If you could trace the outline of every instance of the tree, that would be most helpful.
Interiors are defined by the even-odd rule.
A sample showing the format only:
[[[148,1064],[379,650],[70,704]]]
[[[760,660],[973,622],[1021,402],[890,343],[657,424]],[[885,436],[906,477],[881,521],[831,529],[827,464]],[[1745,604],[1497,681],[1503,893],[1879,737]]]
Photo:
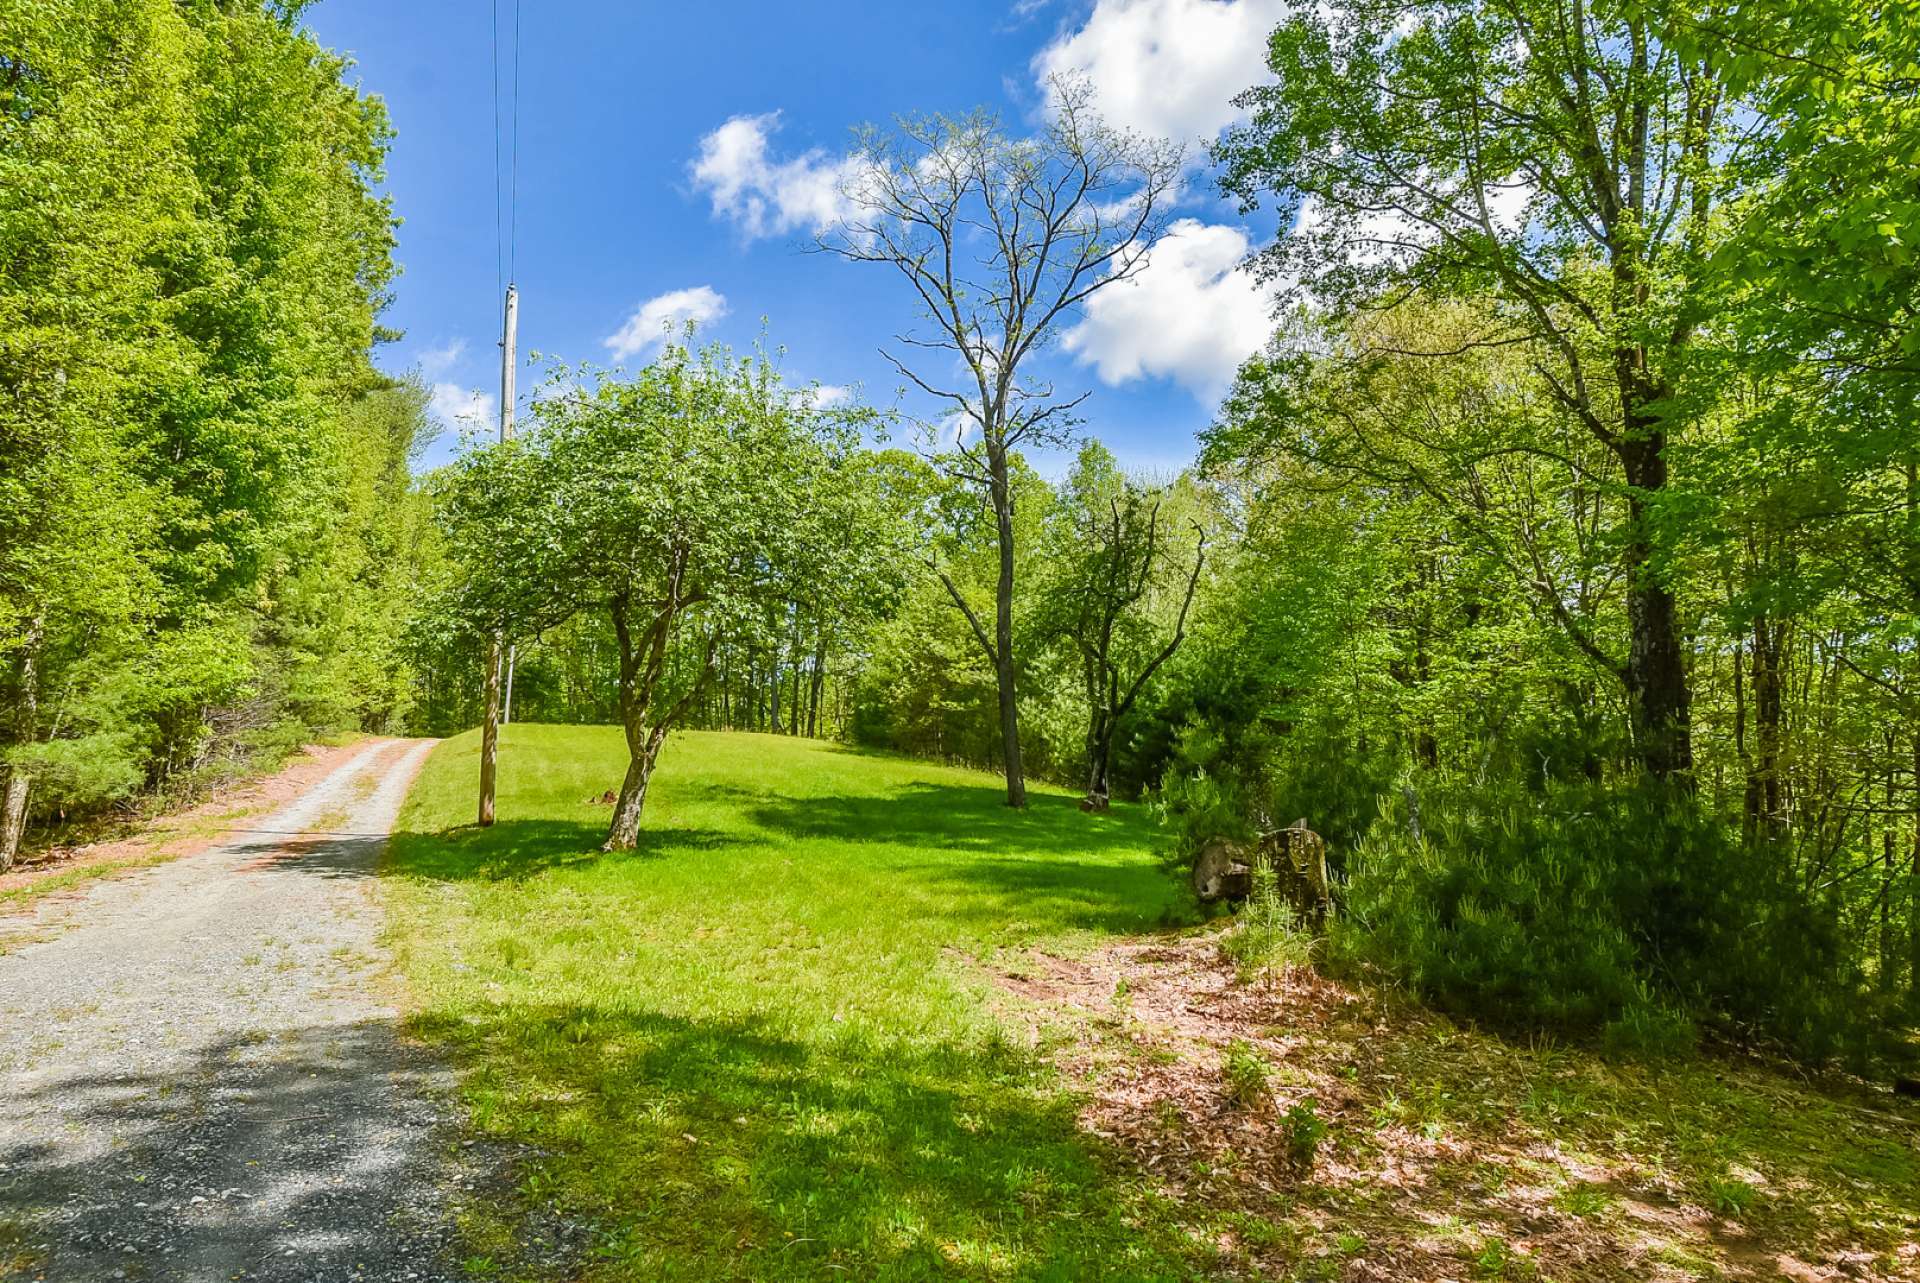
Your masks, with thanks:
[[[844,194],[852,211],[821,243],[850,261],[891,265],[906,282],[934,336],[900,335],[901,345],[958,359],[965,383],[951,387],[944,358],[936,373],[885,353],[904,378],[951,410],[958,426],[946,466],[982,490],[994,513],[999,563],[991,631],[937,563],[932,564],[995,672],[1008,806],[1025,806],[1025,793],[1016,692],[1014,503],[1009,461],[1020,445],[1062,441],[1081,397],[1057,399],[1051,384],[1029,374],[1030,363],[1089,296],[1136,273],[1164,224],[1164,211],[1180,170],[1180,149],[1115,131],[1097,120],[1085,86],[1056,82],[1049,122],[1036,137],[1011,138],[989,114],[902,120],[891,134],[870,129],[861,136]]]
[[[1502,0],[1464,5],[1341,0],[1293,16],[1272,35],[1268,64],[1279,80],[1242,95],[1253,117],[1221,146],[1228,189],[1249,204],[1268,193],[1302,211],[1296,231],[1267,256],[1274,272],[1299,271],[1311,289],[1339,307],[1388,306],[1409,292],[1488,294],[1499,303],[1494,322],[1473,344],[1523,344],[1554,402],[1610,454],[1627,498],[1619,542],[1631,636],[1622,668],[1641,764],[1653,776],[1686,778],[1691,769],[1690,693],[1663,532],[1672,440],[1690,421],[1688,361],[1711,292],[1716,209],[1749,181],[1736,101],[1720,68],[1695,50],[1687,12],[1604,0]]]
[[[1191,569],[1181,577],[1170,573],[1183,558],[1164,512],[1166,493],[1143,487],[1120,473],[1111,454],[1096,442],[1084,446],[1064,488],[1063,516],[1068,529],[1055,555],[1061,577],[1052,595],[1059,624],[1078,654],[1088,715],[1085,744],[1087,780],[1084,808],[1104,811],[1110,803],[1110,765],[1115,734],[1151,678],[1180,648],[1205,562],[1206,532],[1195,522]],[[1156,617],[1166,594],[1178,602],[1169,630]]]
[[[1610,682],[1622,679],[1627,667],[1620,561],[1612,534],[1627,520],[1627,499],[1605,479],[1609,454],[1584,428],[1561,413],[1518,346],[1477,343],[1490,324],[1484,305],[1409,299],[1384,312],[1328,317],[1304,351],[1249,360],[1218,424],[1207,432],[1210,458],[1265,462],[1280,459],[1307,466],[1320,484],[1363,495],[1368,503],[1431,504],[1426,538],[1448,536],[1498,567],[1547,630],[1558,630],[1580,657],[1563,680],[1581,687],[1596,668]],[[1403,669],[1410,687],[1425,685],[1431,657],[1417,642]],[[1402,603],[1416,604],[1439,573],[1437,567],[1401,595]],[[1430,359],[1425,350],[1458,348],[1448,361]],[[1416,637],[1431,631],[1431,621],[1413,626]],[[1572,706],[1594,702],[1586,695],[1568,698]]]
[[[793,601],[796,585],[836,533],[831,514],[811,502],[846,443],[800,401],[785,394],[765,361],[672,346],[631,379],[605,377],[588,393],[563,383],[535,402],[532,431],[465,455],[441,482],[440,515],[462,581],[450,602],[476,637],[498,629],[510,638],[531,636],[589,609],[604,612],[614,634],[618,711],[629,756],[604,849],[634,848],[653,770],[669,734],[697,704],[723,638],[768,640],[768,605]]]

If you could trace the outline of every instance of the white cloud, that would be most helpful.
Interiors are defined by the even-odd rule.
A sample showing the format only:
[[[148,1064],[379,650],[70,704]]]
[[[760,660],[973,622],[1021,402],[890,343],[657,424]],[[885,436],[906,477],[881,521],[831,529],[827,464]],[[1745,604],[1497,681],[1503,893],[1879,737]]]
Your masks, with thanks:
[[[844,385],[826,385],[816,384],[795,390],[795,396],[805,404],[814,409],[825,409],[845,404],[852,400],[853,392],[851,387]]]
[[[1487,195],[1489,215],[1496,226],[1509,234],[1516,234],[1525,230],[1529,221],[1529,206],[1539,189],[1523,176],[1515,175],[1500,183],[1492,185]]]
[[[779,126],[779,112],[733,117],[701,139],[699,156],[689,166],[695,186],[708,193],[714,214],[732,220],[749,239],[803,230],[815,233],[839,221],[847,207],[840,190],[856,161],[814,149],[784,160],[774,160],[769,153],[769,137]]]
[[[498,422],[498,402],[496,396],[476,390],[466,389],[451,381],[436,381],[431,386],[429,411],[445,425],[456,430],[468,429],[491,430]],[[423,355],[422,366],[427,365]]]
[[[1269,78],[1265,60],[1268,36],[1290,9],[1289,0],[1097,0],[1083,25],[1062,35],[1034,56],[1032,68],[1044,91],[1050,76],[1082,77],[1092,86],[1095,106],[1109,123],[1181,142],[1211,139],[1241,115],[1231,100],[1242,91]]]
[[[615,360],[625,360],[663,343],[690,321],[702,326],[727,315],[729,308],[725,297],[709,286],[702,285],[661,294],[640,304],[620,329],[603,341]]]
[[[1149,250],[1136,276],[1104,287],[1088,300],[1082,320],[1063,336],[1066,350],[1094,366],[1102,382],[1114,386],[1141,377],[1170,377],[1207,401],[1223,395],[1242,362],[1265,343],[1273,331],[1273,296],[1243,265],[1251,247],[1247,234],[1237,228],[1184,219],[1173,223],[1166,236]]]
[[[424,378],[431,381],[440,379],[456,365],[464,353],[467,345],[464,339],[456,338],[439,347],[426,349],[418,354],[416,361]]]

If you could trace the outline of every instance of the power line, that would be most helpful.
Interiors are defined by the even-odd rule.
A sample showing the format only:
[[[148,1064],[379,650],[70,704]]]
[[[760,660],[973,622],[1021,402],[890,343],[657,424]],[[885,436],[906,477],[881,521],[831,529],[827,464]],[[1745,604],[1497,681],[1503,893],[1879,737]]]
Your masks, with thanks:
[[[493,117],[493,147],[495,170],[496,263],[496,294],[504,290],[504,256],[502,222],[502,177],[500,112],[498,0],[491,0],[491,22]]]
[[[514,0],[514,48],[513,59],[511,133],[511,177],[509,191],[509,231],[508,280],[512,281],[517,273],[517,191],[518,169],[518,108],[521,73],[520,51],[521,47],[520,0]]]

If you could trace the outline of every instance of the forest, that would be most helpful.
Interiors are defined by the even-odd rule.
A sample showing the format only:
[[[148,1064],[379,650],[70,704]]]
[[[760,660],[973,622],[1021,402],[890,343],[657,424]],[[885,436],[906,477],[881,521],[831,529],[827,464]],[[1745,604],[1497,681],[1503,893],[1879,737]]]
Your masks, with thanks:
[[[1128,279],[1176,209],[1180,163],[1164,146],[1107,128],[1069,84],[1037,139],[979,117],[913,119],[862,136],[849,218],[819,245],[854,264],[892,268],[919,329],[894,366],[947,414],[930,424],[885,406],[823,412],[760,358],[676,346],[631,382],[561,372],[528,438],[467,457],[428,484],[445,532],[441,620],[467,622],[418,655],[424,725],[450,731],[481,716],[473,671],[488,627],[519,638],[513,717],[627,725],[634,825],[652,753],[676,725],[819,736],[999,770],[1017,807],[1027,775],[1157,804],[1173,866],[1220,834],[1245,838],[1302,817],[1327,838],[1339,905],[1329,955],[1467,1016],[1665,1055],[1712,1038],[1857,1065],[1906,1056],[1920,987],[1920,433],[1916,432],[1914,21],[1893,9],[1812,5],[1700,18],[1672,9],[1352,4],[1289,20],[1271,38],[1272,84],[1246,90],[1247,119],[1210,156],[1223,191],[1292,221],[1258,265],[1286,288],[1270,345],[1243,368],[1192,466],[1174,476],[1128,473],[1027,359],[1089,294]],[[1021,448],[1080,443],[1059,481],[1033,471]],[[582,490],[640,499],[640,509],[588,510]]]
[[[377,191],[390,132],[380,102],[342,83],[343,67],[278,7],[134,1],[84,6],[8,5],[0,48],[0,621],[0,688],[7,782],[0,818],[0,870],[11,864],[22,843],[55,837],[64,825],[166,796],[183,797],[249,762],[285,753],[314,732],[396,724],[416,705],[416,680],[402,648],[428,526],[409,469],[425,429],[425,390],[378,373],[372,360],[393,271],[394,211]]]
[[[334,732],[452,733],[482,720],[489,645],[507,647],[509,722],[620,724],[628,761],[606,843],[636,845],[654,764],[676,730],[769,731],[993,769],[1018,809],[1029,779],[1070,784],[1091,812],[1140,798],[1157,808],[1162,858],[1177,871],[1205,844],[1305,821],[1326,839],[1335,899],[1324,964],[1399,982],[1456,1015],[1658,1056],[1714,1042],[1863,1067],[1909,1060],[1920,1003],[1920,188],[1920,21],[1906,6],[1800,0],[1758,7],[1336,1],[1282,22],[1238,123],[1203,157],[1105,123],[1084,88],[1062,79],[1037,130],[989,114],[911,116],[857,135],[838,220],[812,248],[893,283],[905,342],[886,354],[909,396],[835,405],[784,374],[775,346],[739,354],[684,330],[636,370],[547,363],[515,435],[416,473],[432,425],[421,378],[380,373],[398,218],[381,184],[391,135],[383,108],[300,23],[301,5],[118,1],[8,8],[0,59],[0,703],[6,781],[0,864]],[[1039,361],[1090,299],[1143,271],[1194,181],[1281,220],[1254,266],[1280,292],[1270,343],[1243,366],[1187,468],[1158,476],[1125,468]]]

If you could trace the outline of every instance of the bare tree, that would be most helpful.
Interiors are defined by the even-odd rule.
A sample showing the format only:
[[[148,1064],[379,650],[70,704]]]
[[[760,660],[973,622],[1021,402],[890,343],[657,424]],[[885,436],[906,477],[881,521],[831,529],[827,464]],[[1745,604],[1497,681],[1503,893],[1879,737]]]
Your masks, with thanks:
[[[1105,521],[1094,512],[1082,536],[1089,545],[1083,580],[1073,595],[1077,609],[1071,635],[1081,655],[1089,718],[1087,738],[1088,786],[1082,809],[1106,811],[1110,798],[1110,765],[1115,731],[1155,672],[1176,653],[1185,638],[1185,627],[1205,561],[1206,535],[1196,522],[1192,569],[1186,578],[1172,632],[1160,646],[1140,655],[1132,677],[1123,676],[1124,659],[1116,646],[1118,632],[1139,631],[1143,622],[1137,617],[1158,569],[1174,554],[1160,522],[1160,498],[1127,485],[1122,494],[1110,497]]]
[[[950,409],[958,424],[942,464],[979,487],[994,512],[999,568],[991,633],[938,562],[929,559],[995,670],[1009,806],[1026,805],[1018,727],[1012,612],[1015,550],[1009,458],[1020,446],[1060,443],[1070,434],[1081,396],[1057,397],[1052,383],[1026,373],[1029,360],[1048,345],[1094,292],[1134,276],[1165,227],[1165,210],[1182,168],[1182,148],[1109,128],[1096,116],[1085,84],[1056,80],[1047,125],[1034,136],[1010,137],[992,114],[916,117],[862,133],[843,191],[850,213],[820,239],[822,248],[853,261],[891,265],[906,281],[931,332],[899,334],[899,344],[924,355],[916,362],[882,351],[904,378]]]
[[[1080,657],[1088,715],[1086,738],[1087,790],[1082,810],[1107,810],[1110,797],[1110,768],[1115,733],[1153,676],[1180,648],[1206,560],[1206,529],[1192,520],[1191,569],[1185,569],[1188,542],[1176,535],[1163,507],[1173,491],[1125,476],[1106,447],[1089,441],[1063,483],[1049,534],[1048,596],[1035,620],[1051,639],[1067,641]]]

